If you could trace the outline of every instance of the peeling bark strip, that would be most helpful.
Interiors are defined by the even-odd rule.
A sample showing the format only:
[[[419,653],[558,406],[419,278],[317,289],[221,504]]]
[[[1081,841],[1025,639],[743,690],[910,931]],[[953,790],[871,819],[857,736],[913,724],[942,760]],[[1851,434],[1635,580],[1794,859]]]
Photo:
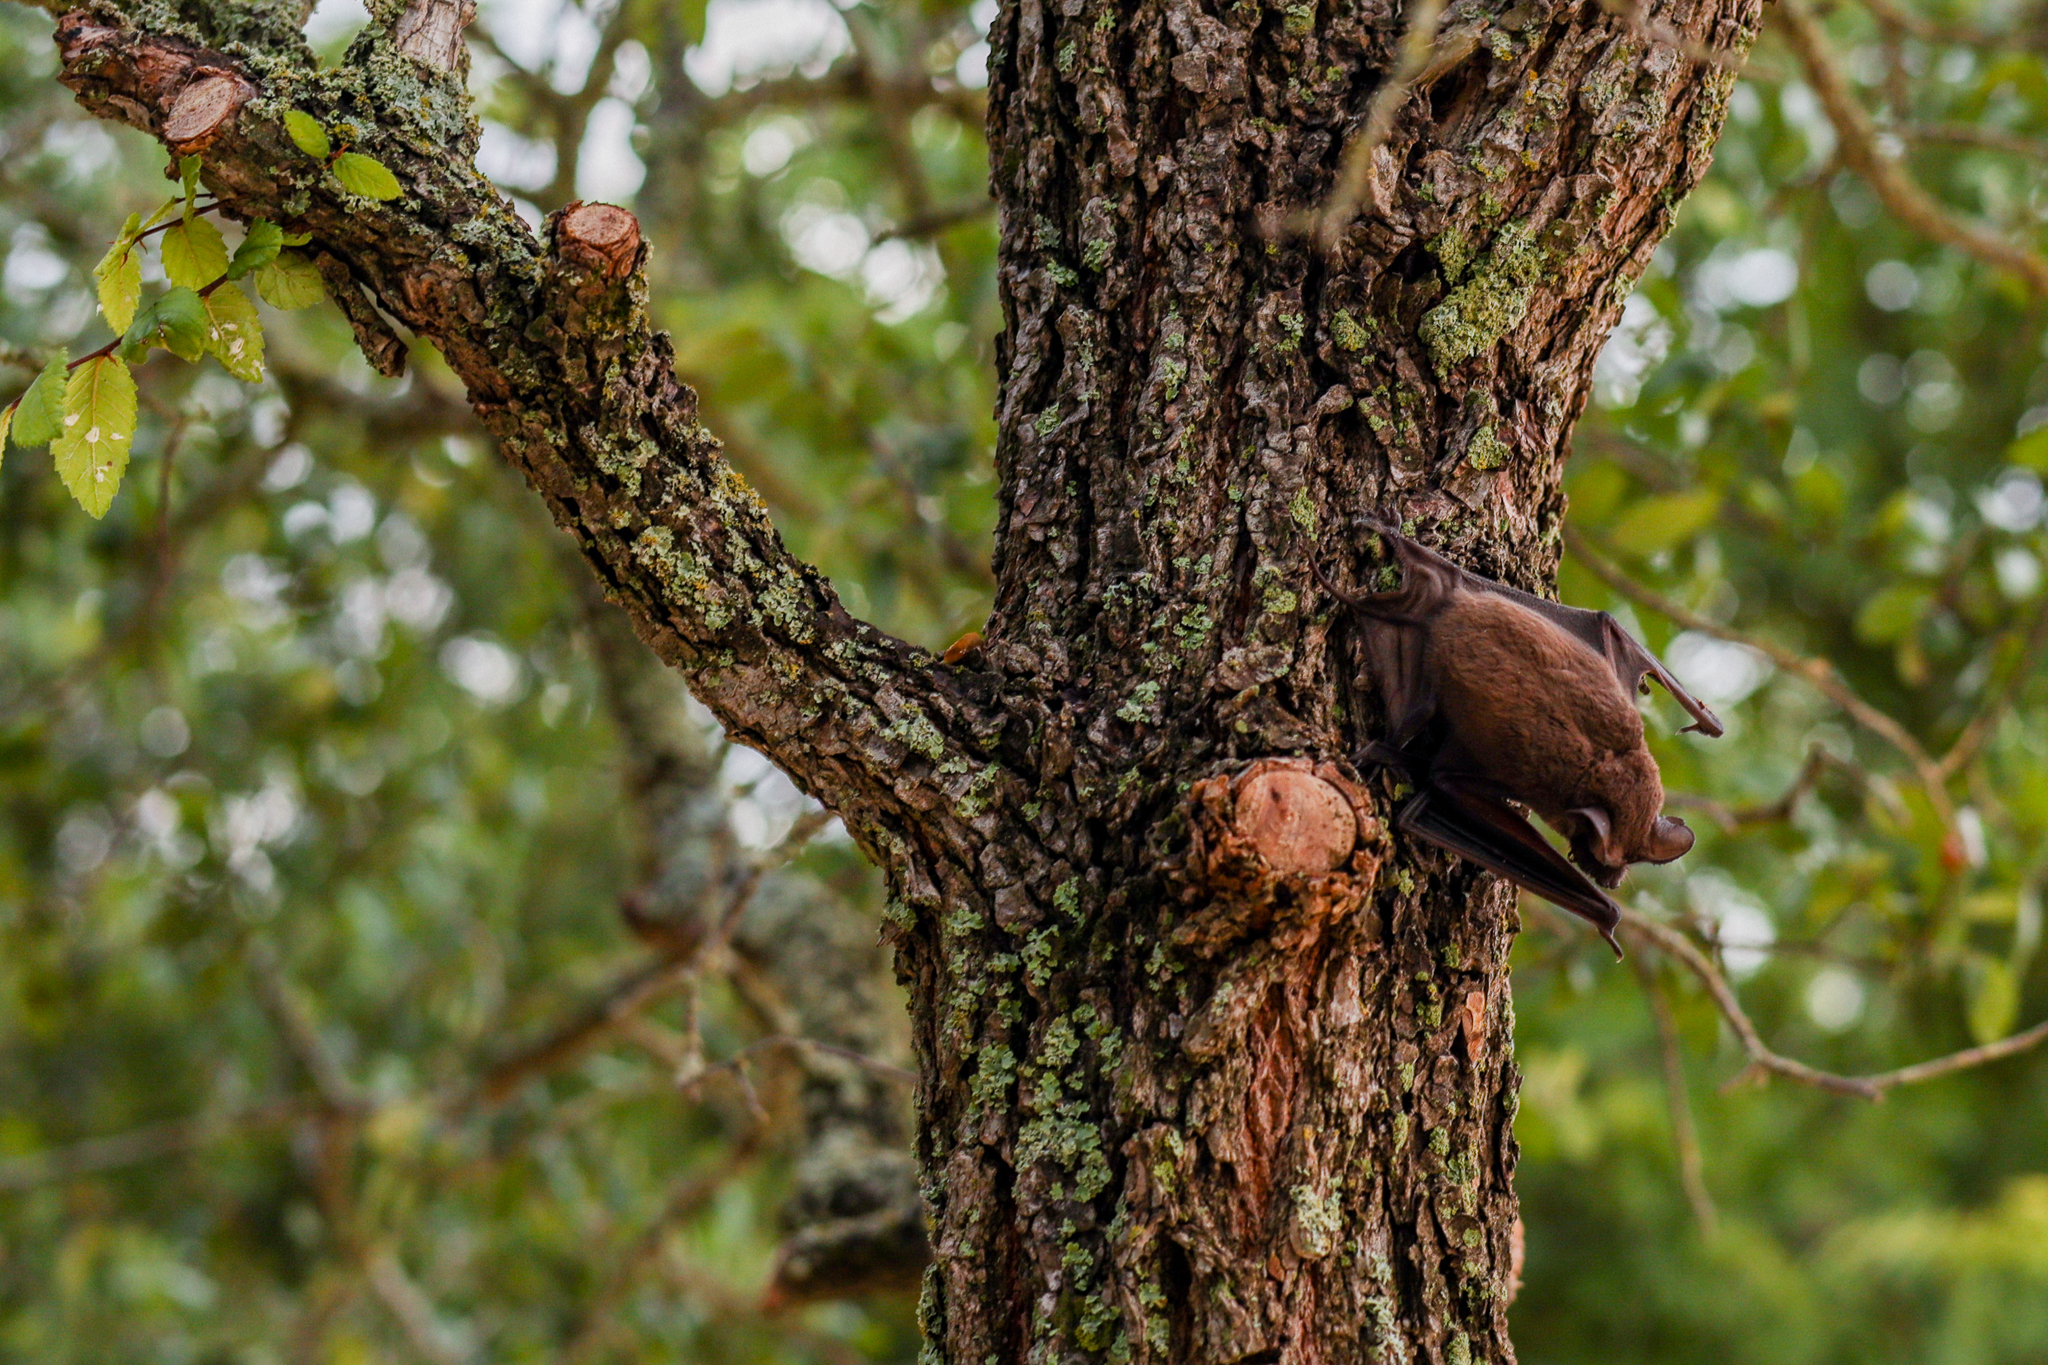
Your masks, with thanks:
[[[1406,29],[1391,0],[1318,11],[1142,0],[1129,12],[1009,0],[991,31],[990,146],[1003,223],[997,606],[983,639],[945,665],[850,619],[818,575],[786,554],[754,495],[723,461],[643,309],[644,243],[623,209],[572,205],[538,242],[470,164],[477,132],[440,27],[371,29],[326,73],[272,8],[190,0],[175,18],[100,4],[59,21],[64,80],[92,111],[159,134],[206,124],[205,181],[230,213],[302,231],[373,364],[397,369],[402,325],[443,351],[482,417],[649,643],[726,723],[834,809],[891,878],[890,930],[912,998],[933,1261],[921,1309],[937,1361],[1504,1362],[1517,1264],[1509,897],[1488,879],[1385,835],[1386,793],[1329,764],[1374,730],[1377,701],[1305,565],[1352,555],[1351,518],[1378,512],[1488,575],[1538,591],[1554,566],[1561,466],[1599,345],[1684,194],[1704,171],[1732,79],[1645,32],[1739,53],[1754,35],[1759,0],[1672,0],[1625,18],[1586,0],[1459,0],[1371,158],[1373,202],[1323,249],[1288,232],[1326,202]],[[394,170],[406,193],[387,205],[355,199],[283,134],[286,109],[309,112]],[[216,109],[223,76],[251,91],[221,118],[178,110]]]

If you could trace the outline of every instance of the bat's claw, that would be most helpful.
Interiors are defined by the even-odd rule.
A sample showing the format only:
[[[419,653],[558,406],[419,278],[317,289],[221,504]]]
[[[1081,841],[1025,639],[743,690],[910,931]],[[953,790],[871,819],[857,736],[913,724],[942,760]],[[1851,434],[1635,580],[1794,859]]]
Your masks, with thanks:
[[[1625,955],[1612,927],[1599,926],[1599,932],[1603,938],[1613,950],[1617,961],[1622,961]]]

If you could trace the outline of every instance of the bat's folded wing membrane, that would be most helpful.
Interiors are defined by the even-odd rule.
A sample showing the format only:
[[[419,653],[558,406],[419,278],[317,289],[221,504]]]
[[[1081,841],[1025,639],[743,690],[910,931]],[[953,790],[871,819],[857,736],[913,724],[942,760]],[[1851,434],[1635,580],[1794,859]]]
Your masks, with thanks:
[[[1467,858],[1591,922],[1619,955],[1614,931],[1620,920],[1620,906],[1543,838],[1524,816],[1500,799],[1447,776],[1424,788],[1401,809],[1396,827]]]
[[[1717,715],[1673,677],[1656,656],[1629,635],[1609,613],[1549,601],[1469,573],[1466,580],[1470,585],[1506,595],[1527,606],[1583,642],[1609,662],[1625,691],[1633,695],[1646,674],[1655,678],[1692,718],[1694,723],[1684,728],[1719,738],[1725,730]]]

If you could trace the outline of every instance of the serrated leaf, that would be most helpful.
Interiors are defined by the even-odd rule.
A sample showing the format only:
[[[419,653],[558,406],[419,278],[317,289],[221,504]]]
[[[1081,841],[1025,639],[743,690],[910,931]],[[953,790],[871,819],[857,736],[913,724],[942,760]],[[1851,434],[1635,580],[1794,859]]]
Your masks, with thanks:
[[[133,321],[140,295],[141,281],[140,261],[132,244],[117,243],[96,269],[98,302],[101,312],[114,332],[124,332]]]
[[[277,225],[267,220],[258,220],[250,225],[230,261],[226,272],[229,279],[240,279],[274,260],[282,246],[283,233]]]
[[[179,162],[179,172],[182,185],[185,217],[190,221],[193,214],[193,203],[199,179],[200,165],[200,157],[196,154],[181,158]]]
[[[16,409],[16,405],[10,405],[0,411],[0,461],[4,461],[4,457],[10,428]]]
[[[209,321],[206,347],[231,375],[250,383],[261,382],[264,370],[264,339],[260,320],[253,304],[239,288],[232,284],[224,284],[203,299]]]
[[[108,254],[108,259],[112,258],[116,251],[124,251],[138,239],[142,228],[140,213],[130,213]],[[101,264],[105,265],[104,259]]]
[[[282,245],[286,247],[298,247],[308,244],[311,240],[311,234],[307,232],[283,234]]]
[[[341,154],[333,163],[332,170],[344,188],[356,194],[378,201],[386,201],[398,198],[402,191],[397,179],[384,164],[362,153],[349,152]]]
[[[320,121],[299,110],[289,110],[284,117],[285,128],[293,143],[308,156],[324,161],[330,155],[331,143],[326,130]]]
[[[95,518],[102,517],[110,507],[127,464],[134,433],[137,408],[135,384],[126,364],[114,356],[99,356],[83,364],[71,374],[64,396],[63,428],[51,447],[57,471],[74,498]]]
[[[325,284],[317,268],[306,257],[295,251],[283,250],[275,261],[255,272],[255,285],[260,296],[274,307],[288,310],[304,308],[319,303],[325,296]]]
[[[195,289],[201,288],[225,274],[229,261],[223,237],[212,223],[202,218],[193,218],[169,228],[163,235],[161,253],[165,273],[173,284]]]
[[[19,401],[13,432],[15,441],[24,447],[45,445],[54,439],[61,430],[64,391],[67,380],[68,353],[60,350],[39,374]]]
[[[173,198],[168,200],[145,221],[141,225],[142,230],[146,230],[157,225],[182,207],[182,198]]]
[[[169,291],[155,302],[156,328],[164,347],[183,360],[197,360],[204,354],[211,323],[205,303],[195,291],[181,287]]]

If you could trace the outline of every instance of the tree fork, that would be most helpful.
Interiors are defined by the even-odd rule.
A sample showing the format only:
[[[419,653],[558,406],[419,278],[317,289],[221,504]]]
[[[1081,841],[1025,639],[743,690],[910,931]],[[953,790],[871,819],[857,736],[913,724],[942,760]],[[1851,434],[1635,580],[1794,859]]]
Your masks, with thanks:
[[[90,111],[162,135],[207,123],[204,179],[229,213],[302,230],[373,358],[396,367],[396,323],[440,347],[482,418],[649,642],[725,722],[833,808],[891,879],[890,928],[912,996],[933,1261],[922,1302],[931,1359],[981,1361],[1512,1361],[1504,1314],[1517,1258],[1509,896],[1471,869],[1387,839],[1384,797],[1332,763],[1373,730],[1372,696],[1306,558],[1364,573],[1348,527],[1365,511],[1413,524],[1480,572],[1541,591],[1555,567],[1563,457],[1599,345],[1717,137],[1732,74],[1698,53],[1742,53],[1755,32],[1759,0],[1676,0],[1632,14],[1531,0],[1455,4],[1370,162],[1362,214],[1305,239],[1402,46],[1404,18],[1383,1],[1330,12],[1146,0],[1128,14],[1011,0],[991,31],[989,142],[1002,221],[997,602],[982,644],[951,667],[850,619],[816,572],[792,559],[719,451],[644,314],[640,233],[623,211],[572,206],[539,243],[468,162],[474,136],[445,3],[385,15],[332,71],[318,72],[286,9],[202,2],[180,8],[92,6],[58,20],[64,79]],[[387,205],[354,199],[283,134],[286,108],[315,115],[395,171],[406,193]]]

